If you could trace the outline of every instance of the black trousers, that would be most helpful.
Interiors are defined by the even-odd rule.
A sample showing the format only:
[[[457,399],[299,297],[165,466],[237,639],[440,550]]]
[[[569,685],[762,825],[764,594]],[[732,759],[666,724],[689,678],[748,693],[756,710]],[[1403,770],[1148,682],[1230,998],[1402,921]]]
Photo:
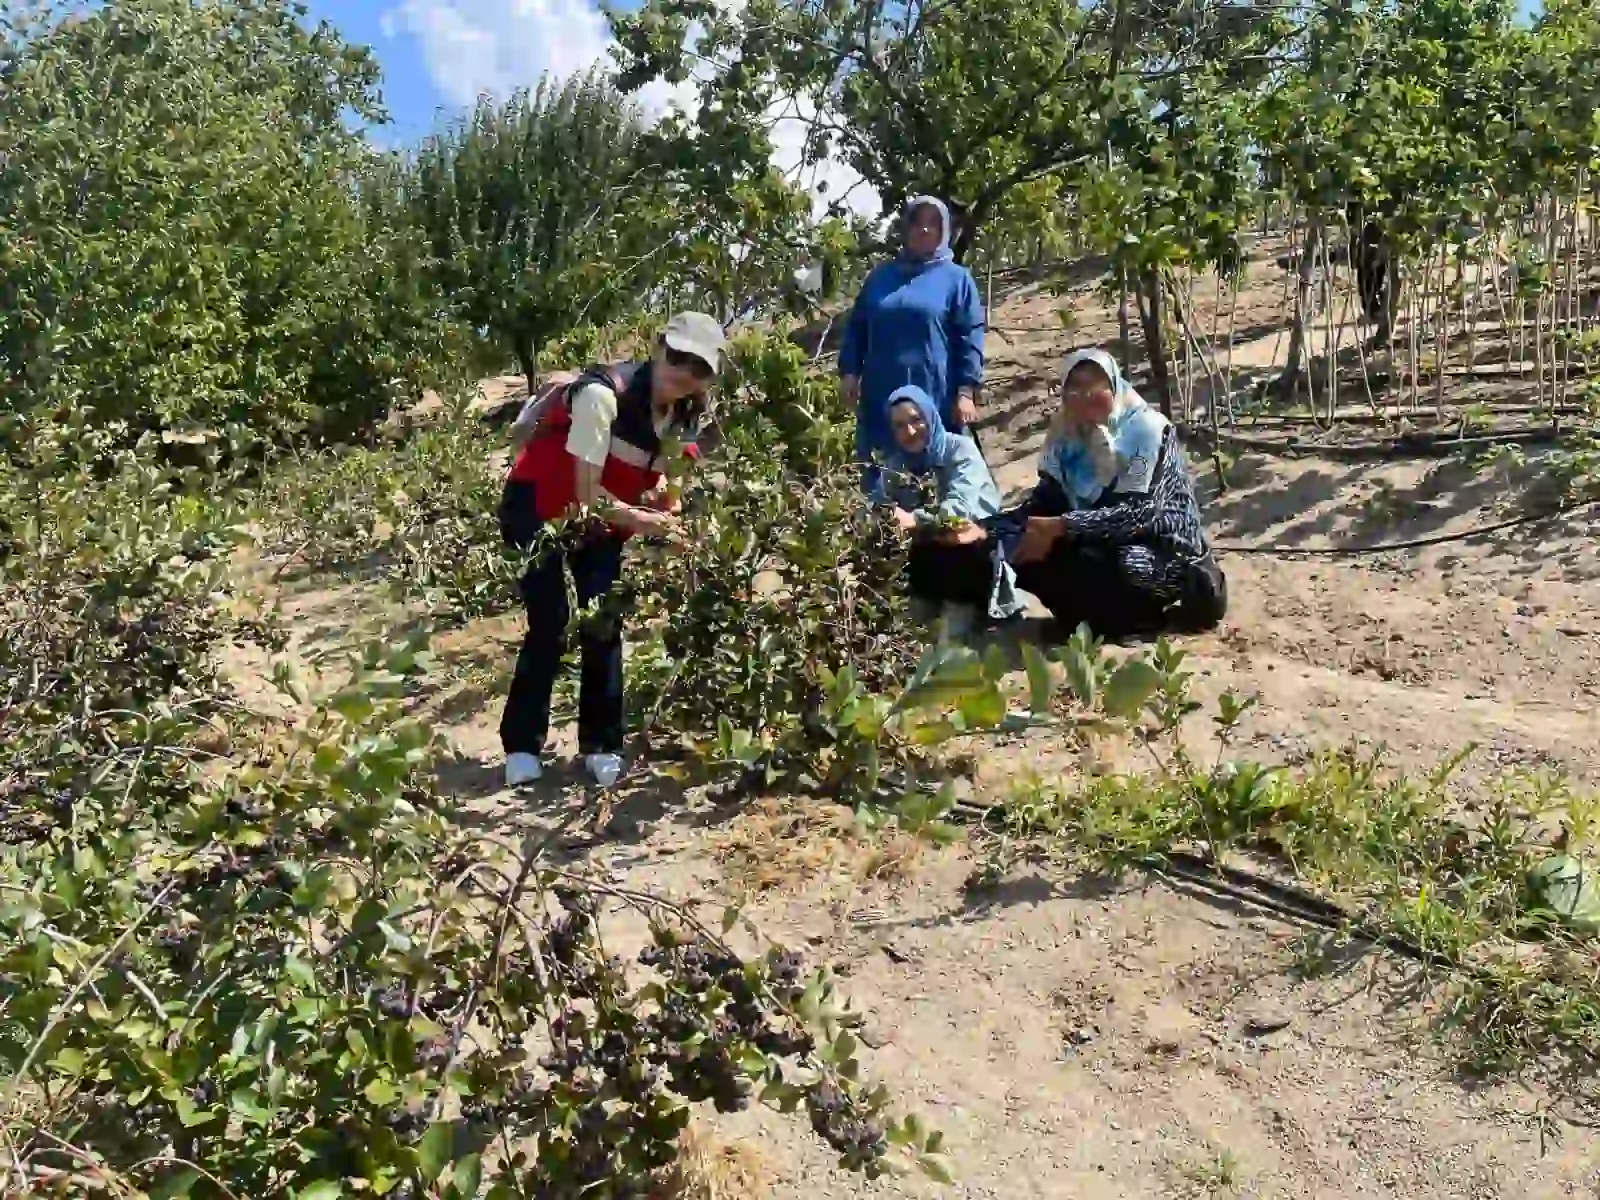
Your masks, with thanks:
[[[1227,606],[1226,581],[1211,556],[1189,563],[1158,547],[1082,541],[1061,538],[1044,560],[1015,566],[1018,586],[1039,598],[1066,634],[1085,623],[1098,636],[1111,640],[1168,633],[1199,633],[1215,627],[1225,615]]]
[[[570,574],[576,601],[583,610],[600,601],[579,627],[580,668],[578,730],[580,753],[620,752],[624,745],[623,598],[619,589],[623,540],[605,532],[586,533],[566,544],[549,543],[532,562],[519,583],[527,625],[499,730],[504,753],[542,754],[548,737],[552,695],[568,644],[572,610],[566,582]],[[501,505],[502,535],[515,547],[529,549],[537,542],[541,524],[532,515],[532,489],[510,485]]]
[[[907,576],[909,589],[914,596],[935,603],[953,603],[977,606],[986,610],[993,587],[992,545],[986,542],[969,545],[953,545],[919,539],[912,546],[908,557]]]

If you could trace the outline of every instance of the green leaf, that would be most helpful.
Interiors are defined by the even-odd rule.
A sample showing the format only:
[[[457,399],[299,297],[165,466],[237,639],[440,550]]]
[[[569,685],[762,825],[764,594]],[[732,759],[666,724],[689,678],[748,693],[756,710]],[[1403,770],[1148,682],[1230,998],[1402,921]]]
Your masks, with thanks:
[[[1063,651],[1061,660],[1065,669],[1068,684],[1080,704],[1087,708],[1094,708],[1097,696],[1096,673],[1094,663],[1077,645],[1069,644]]]
[[[1036,716],[1047,715],[1051,710],[1054,691],[1054,684],[1047,659],[1031,642],[1022,642],[1021,652],[1030,690],[1030,710]]]
[[[1161,685],[1159,673],[1144,659],[1130,659],[1118,667],[1107,682],[1102,703],[1103,709],[1108,715],[1126,720],[1134,717]]]
[[[1558,854],[1544,859],[1529,871],[1530,884],[1542,901],[1561,921],[1585,933],[1600,932],[1600,880],[1584,861],[1572,855]]]
[[[191,1128],[208,1123],[215,1118],[215,1111],[209,1108],[200,1108],[187,1093],[180,1093],[177,1098],[175,1106],[180,1122],[186,1128]]]
[[[185,1168],[153,1185],[148,1192],[149,1200],[184,1200],[204,1177],[200,1171],[192,1168]]]
[[[314,1183],[296,1193],[296,1200],[339,1200],[343,1195],[342,1185],[339,1181],[331,1180],[321,1180]]]
[[[482,1169],[481,1154],[474,1153],[466,1156],[456,1162],[451,1169],[452,1192],[462,1200],[473,1200],[477,1195],[481,1182]]]
[[[919,1156],[918,1165],[926,1175],[940,1183],[947,1185],[953,1185],[955,1181],[952,1165],[945,1155],[933,1153],[926,1153]]]
[[[303,987],[309,989],[315,986],[315,976],[310,966],[293,954],[289,954],[285,959],[284,966],[285,972],[291,980]]]
[[[939,719],[920,723],[913,728],[910,735],[912,742],[919,746],[931,746],[941,744],[961,735],[965,730],[960,726],[948,720]]]
[[[455,1131],[453,1123],[441,1122],[430,1127],[421,1140],[417,1148],[419,1169],[425,1181],[431,1183],[437,1180],[453,1157]]]
[[[1005,719],[1007,708],[1005,697],[997,684],[991,682],[985,686],[967,693],[960,699],[959,710],[969,729],[991,729],[1000,725]]]
[[[1009,674],[1010,663],[1004,648],[997,642],[993,642],[985,649],[983,660],[985,673],[992,682],[999,684]]]

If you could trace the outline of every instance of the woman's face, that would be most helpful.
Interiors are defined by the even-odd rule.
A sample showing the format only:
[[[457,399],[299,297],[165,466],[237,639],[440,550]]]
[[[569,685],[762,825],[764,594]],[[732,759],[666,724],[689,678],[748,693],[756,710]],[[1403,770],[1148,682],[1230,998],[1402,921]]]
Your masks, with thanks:
[[[1062,408],[1071,424],[1081,426],[1103,425],[1109,420],[1114,410],[1115,394],[1111,380],[1100,366],[1092,362],[1081,362],[1070,371],[1062,385]]]
[[[652,387],[653,398],[674,404],[689,397],[706,394],[711,384],[714,373],[709,365],[695,356],[685,354],[668,347],[663,340],[658,344],[654,360]]]
[[[930,258],[939,250],[944,234],[942,217],[938,209],[930,205],[922,205],[907,214],[904,233],[906,246],[912,256],[918,258]]]
[[[892,432],[896,442],[905,453],[918,454],[927,448],[930,438],[930,429],[917,404],[903,401],[894,406],[890,414]]]

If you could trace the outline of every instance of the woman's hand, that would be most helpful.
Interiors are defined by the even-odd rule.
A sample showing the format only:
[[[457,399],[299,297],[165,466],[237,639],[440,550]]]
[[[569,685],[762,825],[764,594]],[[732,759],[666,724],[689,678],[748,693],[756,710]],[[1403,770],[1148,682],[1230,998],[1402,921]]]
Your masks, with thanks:
[[[964,428],[969,426],[976,422],[978,415],[976,396],[974,390],[968,386],[958,390],[955,406],[955,415],[960,425]]]
[[[679,543],[683,541],[682,523],[679,517],[671,513],[643,507],[629,508],[627,515],[627,522],[635,533],[648,536],[660,537],[670,543]]]
[[[902,532],[909,533],[915,529],[918,523],[913,513],[900,507],[895,507],[892,514],[896,525]]]
[[[939,532],[937,540],[947,545],[960,546],[979,544],[987,540],[988,534],[983,528],[970,521],[963,521],[961,524],[943,529]]]
[[[1065,521],[1058,517],[1031,517],[1012,556],[1012,563],[1019,564],[1037,562],[1047,557],[1055,544],[1065,534]]]
[[[840,377],[840,389],[842,398],[847,402],[853,404],[859,401],[861,390],[861,382],[859,376],[851,375],[845,375]]]
[[[682,501],[681,492],[669,482],[664,484],[645,493],[641,500],[641,505],[658,512],[675,515],[682,512]]]

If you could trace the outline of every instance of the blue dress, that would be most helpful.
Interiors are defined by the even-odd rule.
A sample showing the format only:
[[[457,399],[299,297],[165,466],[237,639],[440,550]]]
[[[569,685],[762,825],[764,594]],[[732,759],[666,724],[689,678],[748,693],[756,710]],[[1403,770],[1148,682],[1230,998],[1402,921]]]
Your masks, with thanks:
[[[857,415],[857,458],[867,462],[875,452],[889,453],[893,445],[888,416],[888,397],[907,384],[920,387],[933,398],[947,427],[954,431],[962,428],[954,413],[958,389],[982,383],[985,316],[976,281],[965,267],[947,259],[925,263],[899,260],[880,265],[869,275],[843,330],[840,352],[840,374],[860,377],[861,389]]]

